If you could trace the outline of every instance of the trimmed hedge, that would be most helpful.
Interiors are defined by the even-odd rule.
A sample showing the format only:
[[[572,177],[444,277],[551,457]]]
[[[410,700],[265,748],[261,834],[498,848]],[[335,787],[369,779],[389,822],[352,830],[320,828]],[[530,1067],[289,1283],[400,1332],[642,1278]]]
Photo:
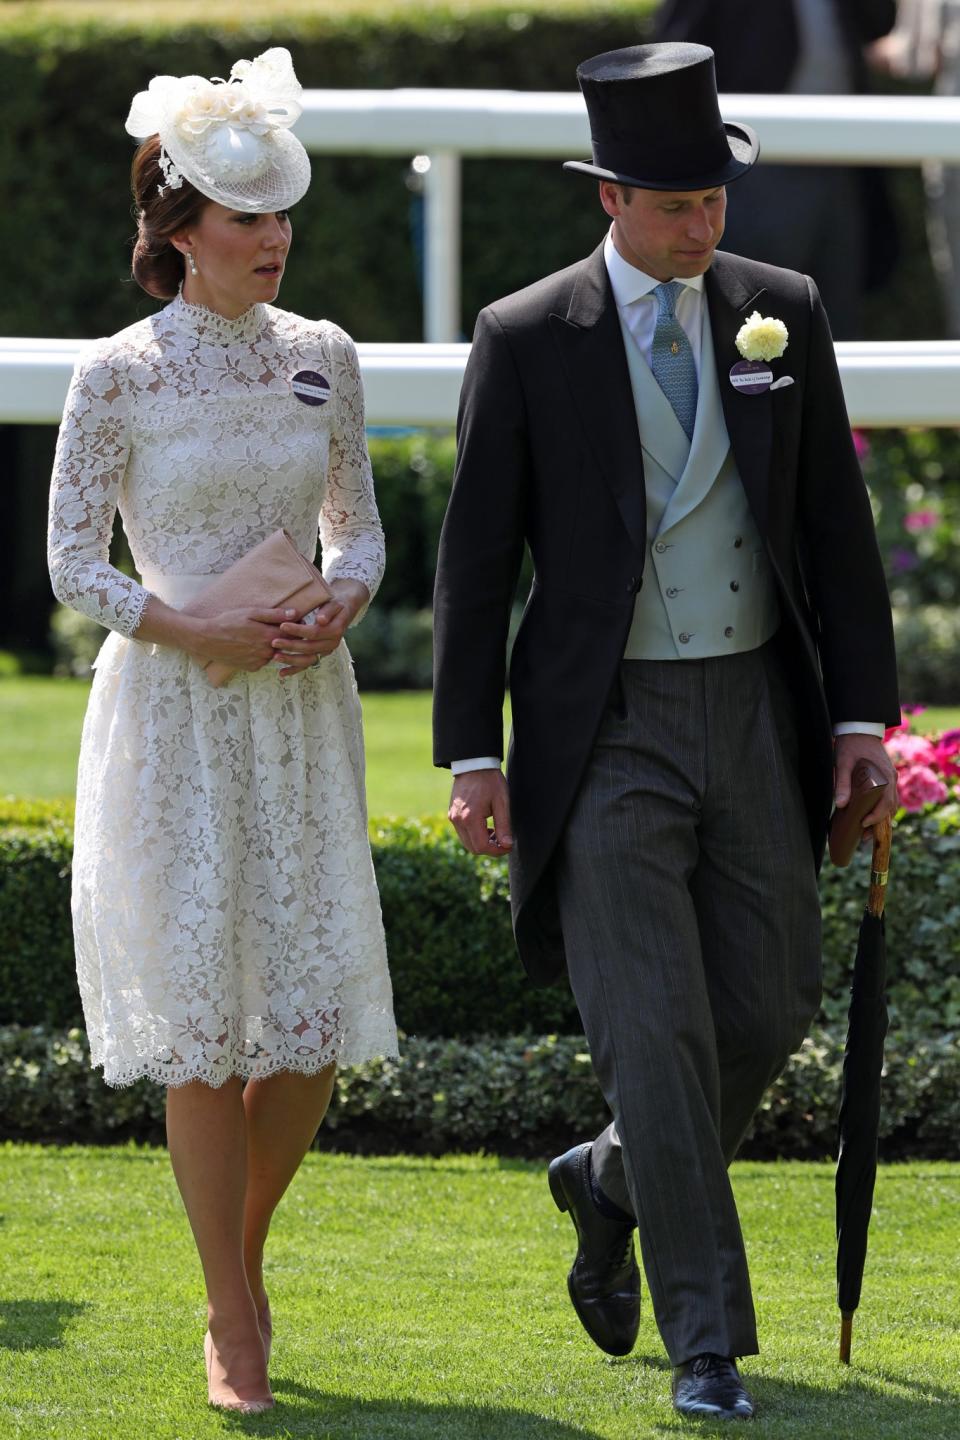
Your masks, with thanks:
[[[132,147],[121,126],[132,96],[157,72],[226,75],[235,59],[271,45],[288,45],[304,85],[334,88],[450,87],[572,90],[577,62],[591,55],[647,38],[655,0],[590,0],[528,10],[513,0],[399,5],[384,13],[325,7],[286,7],[280,2],[263,15],[153,6],[84,8],[82,18],[70,23],[70,5],[50,16],[39,6],[7,6],[0,46],[0,173],[5,191],[18,199],[0,215],[0,253],[20,282],[0,296],[0,333],[33,335],[39,314],[50,334],[86,336],[111,333],[155,307],[125,280],[130,231],[127,173]],[[315,156],[313,188],[297,208],[295,259],[284,285],[284,305],[307,314],[326,314],[362,340],[412,340],[420,337],[419,216],[403,158]],[[584,182],[561,172],[558,161],[470,160],[464,164],[463,327],[467,334],[481,305],[587,253],[604,229],[599,207],[584,203]],[[907,260],[868,307],[867,336],[930,338],[942,333],[942,315],[927,251],[919,171],[891,172]]]
[[[510,924],[505,862],[468,855],[447,825],[409,822],[375,824],[372,839],[400,1028],[410,1035],[429,1036],[508,1035],[530,1030],[571,1033],[579,1029],[577,1013],[566,985],[536,989],[527,981],[516,958]],[[960,1030],[960,806],[954,804],[900,818],[895,834],[887,930],[891,974],[891,1024],[933,1036]],[[9,815],[20,823],[0,827],[0,1023],[71,1025],[81,1020],[74,974],[69,911],[70,832],[62,822],[31,827],[16,808]],[[864,861],[842,871],[826,865],[821,880],[824,921],[825,1022],[841,1026],[846,1013],[849,978],[868,879]]]
[[[325,88],[461,87],[571,90],[579,59],[645,38],[654,0],[604,0],[530,12],[501,0],[465,7],[452,3],[396,7],[392,12],[341,13],[336,5],[286,11],[281,2],[259,16],[152,9],[142,16],[140,5],[86,13],[79,24],[43,15],[43,7],[7,10],[0,46],[0,174],[3,190],[18,200],[0,213],[0,252],[19,281],[0,296],[0,333],[84,336],[110,334],[157,307],[129,281],[130,204],[128,174],[133,145],[122,128],[131,98],[157,73],[227,75],[234,60],[273,45],[287,45],[304,85]],[[361,340],[415,340],[421,338],[420,203],[408,187],[409,166],[405,157],[314,156],[312,188],[296,208],[294,258],[284,284],[282,305],[308,315],[326,315]],[[603,232],[603,215],[576,179],[562,173],[559,161],[470,160],[464,164],[463,325],[468,335],[477,310],[492,298],[585,254]],[[518,244],[517,235],[536,236],[536,244]]]
[[[593,1076],[583,1036],[524,1036],[474,1042],[405,1039],[399,1061],[377,1061],[339,1073],[330,1112],[317,1140],[321,1147],[372,1153],[409,1152],[435,1154],[486,1149],[500,1154],[545,1157],[601,1130],[609,1117]],[[91,1070],[84,1033],[10,1027],[0,1031],[0,1139],[71,1141],[162,1140],[165,1090],[145,1079],[120,1091],[104,1086],[100,1073]],[[889,1036],[881,1122],[882,1159],[957,1159],[960,1128],[960,1047],[955,1036],[931,1040],[902,1031]],[[745,1158],[821,1159],[834,1153],[842,1058],[842,1033],[818,1030],[805,1044],[765,1099],[741,1152]]]

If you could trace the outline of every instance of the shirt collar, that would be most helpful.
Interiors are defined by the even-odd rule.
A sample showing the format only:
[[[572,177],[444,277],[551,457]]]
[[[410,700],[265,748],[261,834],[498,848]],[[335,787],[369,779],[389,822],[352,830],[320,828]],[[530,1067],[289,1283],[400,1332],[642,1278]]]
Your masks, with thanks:
[[[650,294],[661,282],[631,264],[620,255],[613,242],[612,231],[607,234],[604,244],[604,258],[616,305],[621,310],[631,303]],[[680,280],[680,283],[702,294],[704,277],[703,274]]]

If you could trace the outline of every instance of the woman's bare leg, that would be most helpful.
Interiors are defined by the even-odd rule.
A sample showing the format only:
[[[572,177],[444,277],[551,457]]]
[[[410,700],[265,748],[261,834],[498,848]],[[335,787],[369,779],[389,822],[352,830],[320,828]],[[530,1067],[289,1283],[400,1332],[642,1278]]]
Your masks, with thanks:
[[[256,1310],[244,1265],[244,1214],[246,1201],[248,1148],[242,1082],[236,1077],[216,1088],[197,1082],[167,1090],[167,1136],[172,1165],[200,1256],[208,1298],[208,1323],[212,1343],[210,1401],[233,1409],[272,1403]]]
[[[269,1315],[263,1279],[263,1252],[273,1213],[301,1163],[320,1126],[330,1102],[335,1077],[334,1064],[312,1076],[283,1071],[263,1079],[249,1081],[243,1090],[247,1147],[246,1202],[243,1223],[243,1249],[247,1282],[259,1315],[265,1322],[265,1341],[269,1333]]]

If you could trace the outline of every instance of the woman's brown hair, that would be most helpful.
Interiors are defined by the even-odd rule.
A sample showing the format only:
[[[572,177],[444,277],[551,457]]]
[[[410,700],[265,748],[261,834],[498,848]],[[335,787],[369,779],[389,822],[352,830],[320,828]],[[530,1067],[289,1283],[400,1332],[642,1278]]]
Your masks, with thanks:
[[[193,222],[208,202],[186,179],[178,189],[168,188],[160,163],[160,140],[155,134],[137,148],[132,164],[131,181],[137,215],[138,231],[132,258],[132,277],[149,295],[162,299],[173,299],[184,278],[184,257],[171,242],[170,237]]]

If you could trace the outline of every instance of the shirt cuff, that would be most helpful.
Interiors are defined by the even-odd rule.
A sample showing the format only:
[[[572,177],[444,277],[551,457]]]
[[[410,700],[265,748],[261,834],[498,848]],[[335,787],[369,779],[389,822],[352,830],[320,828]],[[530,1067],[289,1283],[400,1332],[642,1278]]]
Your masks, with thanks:
[[[872,736],[883,739],[886,732],[886,726],[879,722],[839,722],[833,726],[833,733],[835,737],[841,735],[858,733]]]
[[[493,769],[500,770],[501,762],[498,757],[481,757],[472,759],[452,761],[450,766],[451,772],[454,776],[476,770]]]

